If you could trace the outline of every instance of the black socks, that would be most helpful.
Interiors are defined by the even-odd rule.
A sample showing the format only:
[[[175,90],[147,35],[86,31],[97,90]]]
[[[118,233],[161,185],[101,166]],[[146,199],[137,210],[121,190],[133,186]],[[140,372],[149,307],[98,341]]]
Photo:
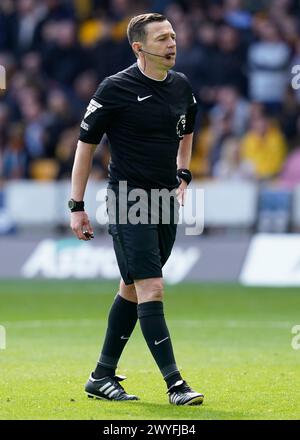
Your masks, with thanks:
[[[165,320],[163,309],[163,303],[160,301],[152,301],[138,304],[137,309],[142,332],[149,348],[166,382],[168,388],[178,380],[182,379],[176,365],[169,333]]]
[[[99,361],[93,374],[94,379],[99,379],[106,376],[114,376],[116,367],[122,352],[135,326],[137,319],[137,304],[127,300],[118,294],[110,310],[108,321],[108,327],[107,329],[103,347]]]
[[[107,330],[100,358],[92,375],[96,380],[106,376],[114,376],[117,365],[122,352],[136,324],[137,318],[139,318],[142,332],[149,348],[166,382],[168,388],[178,380],[182,379],[175,362],[170,336],[165,320],[163,308],[163,303],[160,301],[153,301],[137,304],[117,295],[109,313]]]

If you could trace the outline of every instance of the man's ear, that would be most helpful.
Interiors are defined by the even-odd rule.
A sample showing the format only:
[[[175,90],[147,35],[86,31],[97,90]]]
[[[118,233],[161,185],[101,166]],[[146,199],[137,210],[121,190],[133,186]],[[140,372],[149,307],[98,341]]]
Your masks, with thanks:
[[[138,58],[139,53],[142,51],[142,46],[140,42],[133,42],[132,45],[132,49],[134,52],[137,58]]]

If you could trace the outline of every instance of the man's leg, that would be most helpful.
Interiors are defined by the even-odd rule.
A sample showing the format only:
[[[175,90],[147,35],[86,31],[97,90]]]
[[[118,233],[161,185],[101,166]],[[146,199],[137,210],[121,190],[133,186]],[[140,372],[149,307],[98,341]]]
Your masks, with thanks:
[[[150,279],[135,280],[135,284],[138,301],[138,316],[143,334],[149,348],[160,370],[167,385],[169,396],[169,402],[178,405],[198,405],[202,403],[204,398],[203,394],[195,392],[189,386],[182,378],[176,365],[170,335],[165,320],[163,308],[163,282],[162,278],[148,278]]]
[[[108,325],[104,342],[99,361],[94,371],[90,376],[85,386],[85,390],[89,397],[108,400],[125,401],[139,400],[137,396],[128,394],[119,382],[124,380],[125,376],[115,375],[116,367],[122,352],[133,330],[137,320],[137,299],[134,284],[126,286],[121,279],[120,287],[110,311],[108,319]]]
[[[170,335],[165,320],[163,306],[163,282],[162,278],[151,278],[142,280],[135,280],[135,284],[138,301],[138,315],[143,335],[152,354],[167,384],[168,389],[177,381],[182,379],[176,364],[173,351]]]
[[[103,346],[100,357],[92,377],[99,379],[106,376],[114,376],[118,361],[125,346],[135,326],[137,319],[137,297],[134,284],[126,285],[121,278],[119,291],[116,296],[109,313],[108,321],[108,325]]]

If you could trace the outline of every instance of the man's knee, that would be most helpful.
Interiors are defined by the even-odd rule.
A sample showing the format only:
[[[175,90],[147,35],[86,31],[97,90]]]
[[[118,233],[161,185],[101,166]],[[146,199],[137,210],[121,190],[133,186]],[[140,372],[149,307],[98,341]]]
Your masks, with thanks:
[[[134,284],[126,285],[123,280],[122,278],[120,282],[119,295],[121,296],[129,301],[136,302],[137,302],[137,296],[135,286]]]
[[[149,279],[139,280],[135,280],[136,291],[139,303],[143,302],[156,301],[163,301],[163,282],[162,278],[151,278]]]

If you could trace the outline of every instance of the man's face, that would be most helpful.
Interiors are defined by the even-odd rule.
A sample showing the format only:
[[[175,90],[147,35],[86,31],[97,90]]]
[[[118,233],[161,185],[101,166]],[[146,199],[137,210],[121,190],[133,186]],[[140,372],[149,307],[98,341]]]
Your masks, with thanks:
[[[166,66],[164,67],[170,68],[174,66],[176,58],[176,35],[169,21],[165,21],[161,22],[153,22],[146,25],[146,40],[142,48],[149,52],[163,56],[169,55],[169,58],[165,58],[153,56],[149,55],[154,62],[161,66]]]

